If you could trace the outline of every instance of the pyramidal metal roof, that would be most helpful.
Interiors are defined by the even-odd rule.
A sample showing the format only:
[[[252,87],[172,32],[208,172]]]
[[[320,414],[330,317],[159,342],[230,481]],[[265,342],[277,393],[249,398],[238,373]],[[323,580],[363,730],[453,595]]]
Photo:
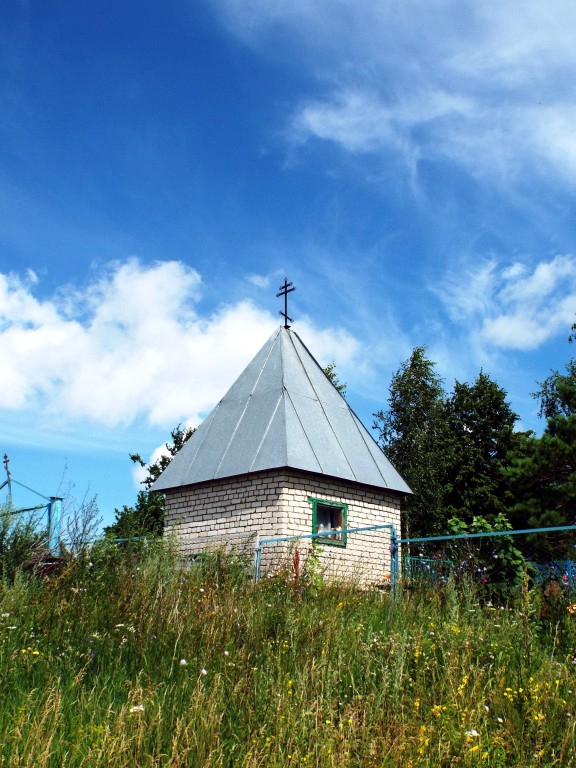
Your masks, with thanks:
[[[411,493],[410,489],[295,332],[281,326],[268,340],[225,395],[185,444],[152,486],[152,490],[159,491],[216,479],[276,468],[292,468],[388,489],[404,493]]]

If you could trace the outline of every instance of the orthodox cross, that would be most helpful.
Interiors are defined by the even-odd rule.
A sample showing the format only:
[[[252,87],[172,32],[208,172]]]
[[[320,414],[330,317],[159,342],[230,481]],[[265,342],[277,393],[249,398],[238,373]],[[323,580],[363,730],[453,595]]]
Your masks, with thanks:
[[[277,297],[284,296],[284,312],[280,311],[279,314],[284,317],[285,321],[284,326],[286,329],[290,328],[289,322],[293,322],[292,318],[288,316],[288,293],[292,292],[296,290],[292,282],[288,282],[285,276],[284,284],[279,288],[279,293],[277,293]]]

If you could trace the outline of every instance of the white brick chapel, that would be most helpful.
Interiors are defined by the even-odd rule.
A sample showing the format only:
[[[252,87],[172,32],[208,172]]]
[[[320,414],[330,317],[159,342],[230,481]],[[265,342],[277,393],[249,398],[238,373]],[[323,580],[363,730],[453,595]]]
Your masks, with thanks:
[[[276,330],[209,415],[205,419],[153,485],[152,490],[166,494],[166,532],[176,533],[183,551],[194,554],[206,548],[225,545],[251,546],[256,537],[291,536],[320,532],[321,558],[338,575],[353,573],[373,581],[384,581],[390,572],[390,532],[385,530],[345,535],[345,529],[393,523],[400,537],[400,501],[412,492],[295,332],[285,326]],[[265,567],[274,568],[272,546],[264,554]],[[304,553],[309,549],[311,540],[304,539],[300,550]]]

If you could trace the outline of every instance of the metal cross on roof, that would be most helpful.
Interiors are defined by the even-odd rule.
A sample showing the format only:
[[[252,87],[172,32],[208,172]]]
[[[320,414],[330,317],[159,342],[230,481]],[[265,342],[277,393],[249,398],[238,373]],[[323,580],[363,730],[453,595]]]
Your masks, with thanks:
[[[293,322],[292,318],[288,316],[288,293],[292,292],[296,290],[292,282],[288,282],[285,276],[284,284],[279,288],[279,293],[277,293],[277,297],[284,296],[284,312],[280,311],[279,314],[284,317],[285,321],[284,326],[286,329],[290,328],[289,322]]]

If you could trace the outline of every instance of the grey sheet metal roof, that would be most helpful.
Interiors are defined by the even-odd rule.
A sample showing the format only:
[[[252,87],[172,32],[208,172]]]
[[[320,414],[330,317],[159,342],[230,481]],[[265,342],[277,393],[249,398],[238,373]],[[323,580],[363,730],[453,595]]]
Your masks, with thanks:
[[[289,467],[406,493],[412,492],[294,331],[281,327],[274,333],[152,486],[152,490],[164,490],[215,479],[275,468]]]

